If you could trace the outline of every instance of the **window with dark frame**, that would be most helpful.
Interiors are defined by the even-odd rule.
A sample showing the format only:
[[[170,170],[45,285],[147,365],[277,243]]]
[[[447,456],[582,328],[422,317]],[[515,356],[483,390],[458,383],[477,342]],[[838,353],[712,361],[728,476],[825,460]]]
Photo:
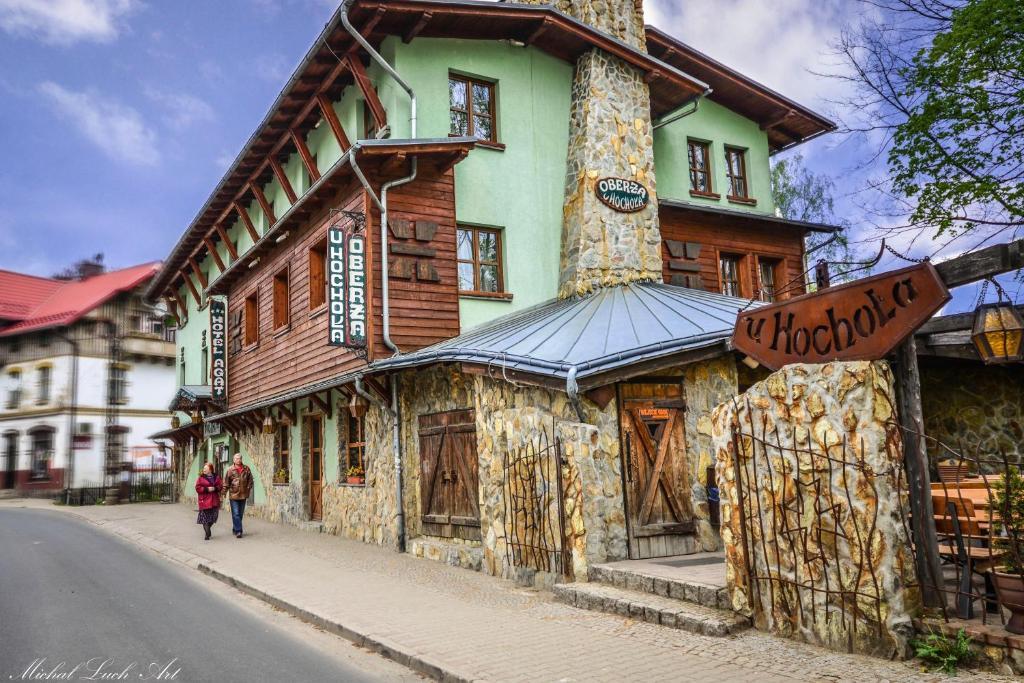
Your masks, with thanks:
[[[258,293],[254,293],[245,298],[244,311],[244,343],[247,346],[257,343],[259,336]]]
[[[459,291],[467,293],[496,294],[504,292],[501,257],[501,233],[500,229],[459,226],[457,233],[457,250]]]
[[[775,302],[777,295],[776,270],[781,262],[770,259],[758,259],[759,291],[760,289],[759,297],[762,301],[769,302]]]
[[[733,255],[721,254],[719,260],[719,268],[722,294],[734,297],[741,297],[740,267],[741,257]]]
[[[275,468],[273,478],[273,484],[285,484],[289,483],[290,475],[290,429],[288,425],[278,424],[275,434]]]
[[[354,467],[365,473],[365,416],[357,416],[347,413],[347,444],[343,469],[346,473]]]
[[[475,137],[479,140],[497,142],[495,118],[494,83],[475,79],[459,75],[449,74],[450,113],[450,135]]]
[[[745,165],[745,150],[732,147],[726,147],[726,169],[729,186],[729,198],[742,199],[749,199],[749,191]]]
[[[706,142],[695,140],[688,140],[688,154],[691,188],[693,192],[700,194],[713,194],[711,177],[710,158],[710,145]]]
[[[287,267],[274,276],[273,283],[273,326],[275,330],[288,326],[289,322],[289,273]]]
[[[55,431],[51,428],[40,428],[31,432],[31,461],[30,478],[35,479],[50,479],[50,464],[54,454],[54,437]]]
[[[110,365],[109,372],[108,399],[111,404],[123,404],[127,403],[127,370],[124,366],[118,365]]]
[[[308,257],[309,261],[309,309],[313,310],[325,305],[327,300],[326,285],[326,274],[327,242],[324,240],[310,248]]]
[[[50,400],[52,369],[50,366],[42,366],[37,369],[37,404],[42,405],[48,404]]]
[[[9,409],[17,409],[21,401],[21,370],[11,370],[8,374],[9,391],[6,406]]]

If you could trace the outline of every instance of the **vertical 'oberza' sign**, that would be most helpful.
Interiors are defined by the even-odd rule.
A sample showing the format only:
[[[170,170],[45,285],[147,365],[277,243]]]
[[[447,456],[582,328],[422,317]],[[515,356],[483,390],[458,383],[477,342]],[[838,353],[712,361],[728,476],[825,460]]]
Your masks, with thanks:
[[[333,227],[328,230],[328,242],[327,255],[329,314],[328,328],[329,332],[329,345],[336,346],[346,346],[346,311],[345,246],[346,238],[342,229]]]
[[[364,347],[366,343],[366,273],[365,240],[364,235],[356,233],[349,236],[347,243],[347,283],[346,300],[347,312],[346,337],[347,345],[353,347]]]
[[[223,300],[211,298],[209,307],[210,315],[211,364],[211,395],[214,400],[222,401],[226,400],[227,375],[226,352],[226,337],[227,331],[226,306]]]
[[[328,232],[328,252],[327,256],[329,304],[329,344],[333,346],[365,347],[367,330],[366,271],[365,236],[359,233],[346,236],[341,228],[331,228]]]

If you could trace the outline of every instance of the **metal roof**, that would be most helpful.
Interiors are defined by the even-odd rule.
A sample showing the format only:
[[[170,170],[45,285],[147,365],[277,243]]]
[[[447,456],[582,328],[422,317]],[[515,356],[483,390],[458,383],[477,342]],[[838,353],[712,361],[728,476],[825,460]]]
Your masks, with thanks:
[[[184,385],[179,387],[169,405],[168,410],[172,411],[177,410],[186,410],[193,407],[201,401],[210,401],[212,397],[212,388],[208,385]]]
[[[289,391],[256,401],[221,413],[209,415],[205,418],[205,422],[214,422],[255,410],[262,409],[306,397],[312,394],[340,387],[353,382],[359,377],[367,373],[367,369],[365,366],[325,380],[320,380]]]
[[[577,380],[640,362],[718,345],[726,352],[739,311],[752,302],[719,294],[658,283],[633,283],[614,287],[603,288],[586,296],[547,302],[500,318],[433,346],[372,363],[369,372],[387,371],[441,362],[465,362],[562,379],[574,368]]]
[[[841,230],[841,227],[825,224],[785,218],[773,214],[757,213],[707,205],[700,205],[683,200],[659,198],[659,207],[690,211],[726,217],[742,221],[764,222],[800,228],[813,232],[834,233]]]

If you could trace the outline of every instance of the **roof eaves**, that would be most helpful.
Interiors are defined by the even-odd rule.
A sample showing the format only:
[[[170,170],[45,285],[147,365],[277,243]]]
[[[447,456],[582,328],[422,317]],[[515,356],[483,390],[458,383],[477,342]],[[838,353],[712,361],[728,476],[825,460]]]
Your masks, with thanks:
[[[841,231],[841,227],[780,217],[772,214],[763,214],[694,204],[688,201],[659,198],[658,202],[660,206],[676,209],[732,217],[743,220],[761,221],[796,227],[815,232],[830,233]]]

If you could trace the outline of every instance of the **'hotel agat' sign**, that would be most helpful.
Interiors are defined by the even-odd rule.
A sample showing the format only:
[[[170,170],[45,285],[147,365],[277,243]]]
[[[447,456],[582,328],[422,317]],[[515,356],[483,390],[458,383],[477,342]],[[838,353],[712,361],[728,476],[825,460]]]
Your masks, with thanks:
[[[210,298],[209,308],[210,324],[211,368],[210,366],[211,396],[214,400],[223,401],[227,399],[227,368],[226,357],[227,323],[226,306],[223,300]]]
[[[791,363],[821,363],[837,360],[880,360],[951,299],[947,289],[932,265],[925,263],[907,268],[852,282],[780,302],[743,311],[738,316],[733,336],[733,346],[772,370]]]
[[[599,200],[613,210],[624,213],[630,213],[640,211],[647,206],[649,199],[649,192],[643,184],[632,180],[610,177],[598,179],[595,185],[595,193]]]
[[[340,228],[331,228],[328,232],[328,251],[327,256],[329,317],[328,315],[329,344],[333,346],[364,347],[366,343],[367,307],[365,237],[358,233],[348,235]]]

